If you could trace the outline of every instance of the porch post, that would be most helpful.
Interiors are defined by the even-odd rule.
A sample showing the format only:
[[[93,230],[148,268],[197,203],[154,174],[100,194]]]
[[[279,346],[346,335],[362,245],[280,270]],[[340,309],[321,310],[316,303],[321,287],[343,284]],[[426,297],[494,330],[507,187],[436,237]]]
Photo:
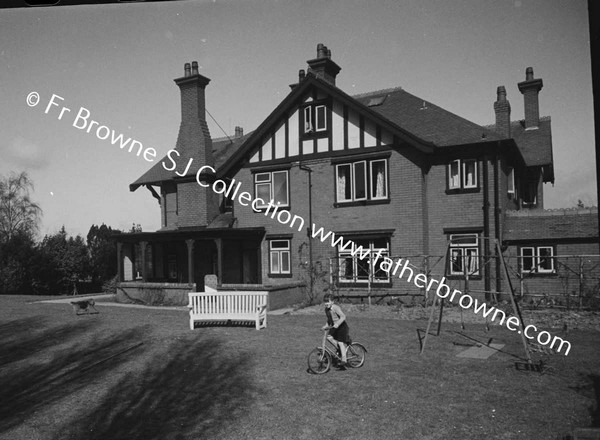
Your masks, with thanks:
[[[140,241],[141,266],[141,271],[142,281],[145,282],[147,281],[146,257],[146,250],[147,242],[145,241]]]
[[[117,242],[117,250],[118,270],[118,278],[119,282],[124,281],[123,278],[123,256],[122,249],[123,243],[119,242]]]
[[[194,252],[193,254],[195,240],[193,239],[188,239],[187,238],[186,243],[188,254],[188,281],[191,285],[195,282],[194,277]]]
[[[218,270],[217,279],[217,284],[219,287],[222,285],[223,271],[222,269],[223,265],[222,238],[218,238],[214,240],[217,248],[217,272]]]

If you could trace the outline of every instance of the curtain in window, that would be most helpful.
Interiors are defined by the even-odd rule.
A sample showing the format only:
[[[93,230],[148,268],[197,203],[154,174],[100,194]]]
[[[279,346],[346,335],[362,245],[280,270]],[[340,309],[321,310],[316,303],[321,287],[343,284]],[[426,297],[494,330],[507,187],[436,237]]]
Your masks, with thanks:
[[[377,168],[376,183],[376,190],[375,197],[379,198],[384,197],[385,197],[385,191],[384,174],[384,170],[382,166],[381,166]]]

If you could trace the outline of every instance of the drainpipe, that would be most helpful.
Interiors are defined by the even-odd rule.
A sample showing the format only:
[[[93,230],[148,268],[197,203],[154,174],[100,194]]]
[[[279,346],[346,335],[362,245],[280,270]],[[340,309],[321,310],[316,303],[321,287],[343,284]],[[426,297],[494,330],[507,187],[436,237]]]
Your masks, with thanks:
[[[303,164],[299,164],[299,168],[300,170],[308,172],[308,190],[309,202],[309,226],[307,226],[307,233],[309,248],[309,265],[310,287],[309,285],[311,301],[314,297],[314,293],[313,252],[311,229],[313,223],[312,220],[312,178],[311,180],[313,170],[309,167]]]
[[[501,244],[500,227],[500,216],[499,187],[499,153],[500,142],[498,142],[494,162],[494,214],[495,234],[495,238]],[[500,255],[496,255],[496,260],[496,292],[501,292],[501,276],[500,259]],[[496,251],[501,252],[502,248]]]
[[[488,179],[489,175],[488,168],[488,157],[484,155],[483,162],[483,217],[484,229],[483,233],[484,237],[484,261],[489,258],[490,253],[489,242],[490,236],[489,213],[489,183]],[[484,283],[485,297],[486,301],[490,299],[489,294],[491,288],[490,284],[490,276],[487,264],[484,264]]]

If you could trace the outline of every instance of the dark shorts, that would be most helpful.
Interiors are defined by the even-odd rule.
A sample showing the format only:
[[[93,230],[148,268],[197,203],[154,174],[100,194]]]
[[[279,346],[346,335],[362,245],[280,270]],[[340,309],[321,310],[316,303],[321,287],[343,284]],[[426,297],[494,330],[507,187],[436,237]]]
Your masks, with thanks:
[[[329,335],[333,337],[337,341],[349,344],[351,343],[349,332],[349,328],[345,321],[337,329],[332,327],[329,331]]]

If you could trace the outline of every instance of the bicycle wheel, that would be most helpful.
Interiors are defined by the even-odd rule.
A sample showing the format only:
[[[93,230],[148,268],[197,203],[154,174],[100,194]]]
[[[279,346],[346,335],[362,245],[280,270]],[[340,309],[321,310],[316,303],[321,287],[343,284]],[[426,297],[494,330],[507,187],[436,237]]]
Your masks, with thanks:
[[[350,367],[355,368],[359,368],[364,364],[365,358],[366,349],[361,344],[357,343],[353,343],[348,346],[347,351],[347,362]]]
[[[309,353],[308,358],[308,367],[311,372],[315,374],[323,374],[329,371],[331,364],[331,357],[329,353],[320,348],[315,348]]]

